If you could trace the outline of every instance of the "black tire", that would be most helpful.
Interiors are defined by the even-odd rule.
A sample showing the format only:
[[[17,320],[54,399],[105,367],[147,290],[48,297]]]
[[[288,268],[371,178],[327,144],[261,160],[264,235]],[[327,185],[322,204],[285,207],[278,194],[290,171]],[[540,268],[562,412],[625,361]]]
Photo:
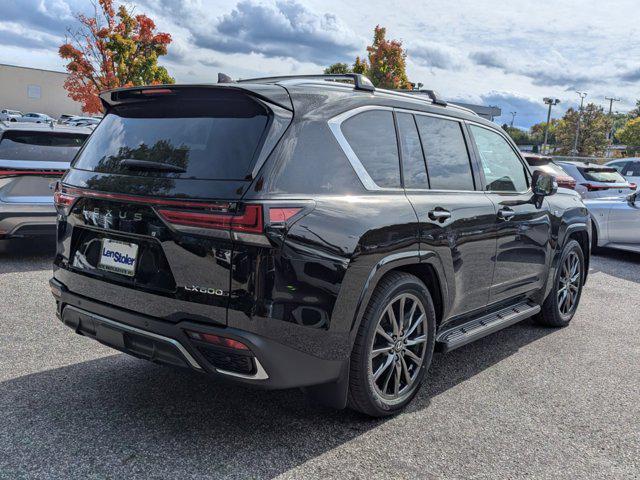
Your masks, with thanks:
[[[534,318],[538,324],[551,327],[566,327],[574,316],[580,300],[584,279],[584,255],[580,244],[574,240],[569,240],[563,249],[555,275],[553,287],[543,304],[541,310]],[[562,295],[560,291],[566,284],[563,279],[563,267],[569,258],[574,256],[577,257],[579,268],[579,276],[578,283],[575,287],[575,292],[572,291],[573,298],[571,307],[563,311],[566,305],[561,302]]]
[[[426,286],[415,276],[402,272],[391,272],[382,278],[371,297],[356,336],[350,362],[349,391],[349,407],[370,416],[379,417],[392,415],[400,411],[411,401],[418,391],[432,360],[435,342],[436,318],[432,298]],[[397,398],[385,398],[374,378],[374,365],[378,360],[382,363],[376,367],[376,374],[384,364],[391,362],[384,376],[394,376],[392,387]],[[386,311],[389,306],[394,313],[400,311],[400,304],[404,310],[403,321],[395,324],[401,329],[400,335],[393,335],[394,343],[387,341],[388,336],[381,336],[377,326],[391,325],[390,314]],[[380,340],[394,346],[387,352],[380,354],[382,360],[374,356],[374,346],[378,352]],[[391,379],[382,379],[383,375],[379,375],[385,391]],[[414,358],[422,358],[419,366]],[[412,310],[414,302],[417,308]],[[424,312],[424,319],[419,313]],[[401,388],[403,381],[406,385]],[[401,387],[395,388],[396,383]]]

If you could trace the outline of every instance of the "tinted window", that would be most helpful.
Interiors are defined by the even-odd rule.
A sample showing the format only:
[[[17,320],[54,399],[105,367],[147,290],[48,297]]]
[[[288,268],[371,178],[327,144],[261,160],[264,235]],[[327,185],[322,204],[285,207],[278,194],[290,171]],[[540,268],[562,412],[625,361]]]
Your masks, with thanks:
[[[464,138],[459,122],[421,115],[415,115],[416,120],[426,159],[430,185],[432,189],[447,190],[474,190],[473,177],[469,157]]]
[[[185,178],[214,179],[245,179],[250,172],[254,164],[259,145],[268,122],[268,114],[266,109],[246,95],[232,91],[216,91],[212,89],[193,89],[168,97],[150,99],[111,109],[98,126],[75,163],[75,168],[100,172],[159,177],[170,175]],[[135,159],[175,165],[187,171],[179,174],[150,170],[145,171],[128,169],[120,165],[123,159]]]
[[[615,169],[619,172],[624,175],[625,173],[624,171],[626,166],[631,163],[629,162],[621,161],[623,162],[617,162],[608,164],[608,166],[609,166]]]
[[[640,176],[640,162],[635,161],[637,162],[629,162],[626,166],[622,174],[626,176]]]
[[[413,115],[404,113],[398,113],[397,118],[399,130],[399,135],[402,154],[404,185],[408,188],[428,188],[428,181],[422,149],[417,129]]]
[[[588,168],[578,167],[578,169],[583,176],[587,180],[598,182],[613,183],[622,183],[626,182],[625,178],[614,168]]]
[[[400,188],[400,181],[399,162],[395,129],[392,111],[372,110],[355,115],[343,122],[341,126],[342,131],[349,144],[373,181],[380,187],[393,188]]]
[[[88,135],[79,134],[44,132],[34,132],[6,131],[3,135],[0,141],[0,159],[7,160],[50,161],[70,162],[78,151],[86,139]]]
[[[521,192],[528,190],[528,184],[525,172],[524,167],[519,158],[505,139],[500,135],[485,128],[472,125],[471,128],[480,156],[483,170],[486,182],[486,189],[490,191],[508,191]]]

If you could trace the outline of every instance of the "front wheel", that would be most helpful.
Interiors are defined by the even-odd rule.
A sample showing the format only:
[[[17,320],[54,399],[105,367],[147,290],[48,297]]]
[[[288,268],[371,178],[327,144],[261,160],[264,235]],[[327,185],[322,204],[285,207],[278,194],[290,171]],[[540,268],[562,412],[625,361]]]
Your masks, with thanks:
[[[349,406],[365,414],[377,417],[391,415],[401,410],[413,399],[421,384],[432,359],[435,341],[435,312],[430,293],[423,283],[416,277],[407,273],[392,272],[381,280],[371,298],[357,334],[351,358],[350,369]]]
[[[543,304],[540,312],[535,318],[539,324],[554,327],[563,327],[569,324],[575,313],[580,300],[584,278],[584,255],[580,244],[574,240],[570,240],[563,249],[554,280],[554,287]]]

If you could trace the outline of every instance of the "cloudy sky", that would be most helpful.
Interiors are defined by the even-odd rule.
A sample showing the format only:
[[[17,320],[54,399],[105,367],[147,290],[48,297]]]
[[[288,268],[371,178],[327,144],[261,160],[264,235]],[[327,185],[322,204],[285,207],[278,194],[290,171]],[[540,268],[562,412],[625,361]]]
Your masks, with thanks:
[[[605,105],[605,95],[621,98],[613,110],[628,111],[640,96],[640,41],[636,33],[640,12],[637,0],[592,1],[544,0],[444,0],[405,2],[370,0],[366,2],[338,0],[142,0],[126,3],[138,13],[146,13],[154,19],[161,30],[169,32],[174,40],[163,62],[178,82],[214,82],[219,71],[238,77],[299,73],[319,73],[326,65],[339,61],[351,63],[356,55],[363,55],[376,23],[386,26],[388,36],[402,41],[408,53],[407,66],[410,80],[437,90],[446,98],[499,106],[505,115],[498,121],[511,121],[510,112],[516,111],[515,125],[525,128],[545,119],[546,111],[541,98],[551,96],[562,99],[558,114],[576,102],[576,90],[588,92],[587,100]],[[73,12],[88,11],[91,6],[90,0],[0,0],[0,63],[63,70],[65,64],[57,57],[57,47],[63,40],[67,27],[74,25]]]

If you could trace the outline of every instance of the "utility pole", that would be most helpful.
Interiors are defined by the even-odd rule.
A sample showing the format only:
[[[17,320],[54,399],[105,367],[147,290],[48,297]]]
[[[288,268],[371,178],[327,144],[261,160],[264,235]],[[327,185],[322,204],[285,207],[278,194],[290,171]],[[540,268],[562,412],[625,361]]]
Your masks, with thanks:
[[[612,118],[612,108],[613,102],[617,102],[621,100],[620,98],[608,97],[605,96],[605,100],[609,100],[609,110],[608,114],[610,118],[611,120]],[[608,138],[609,142],[611,142],[613,138],[613,120],[612,122],[611,128],[608,134]]]
[[[580,103],[580,107],[578,113],[576,131],[574,146],[573,150],[573,154],[577,156],[578,152],[578,147],[580,128],[580,122],[584,99],[587,95],[587,92],[578,92],[577,93],[581,100]]]
[[[548,136],[549,129],[550,125],[551,110],[552,106],[556,105],[560,103],[560,99],[554,99],[547,97],[543,98],[544,103],[548,105],[548,112],[547,119],[545,127],[544,139],[541,151],[542,154],[544,154],[547,146]]]
[[[511,119],[510,127],[513,128],[514,120],[517,113],[518,112],[510,112],[512,116],[512,121]]]

